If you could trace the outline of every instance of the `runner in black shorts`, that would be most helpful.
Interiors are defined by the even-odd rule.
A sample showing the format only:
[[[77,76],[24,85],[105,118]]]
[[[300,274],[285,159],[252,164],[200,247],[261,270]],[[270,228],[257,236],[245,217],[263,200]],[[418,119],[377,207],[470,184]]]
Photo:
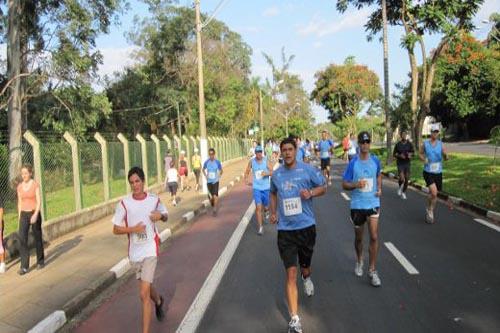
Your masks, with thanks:
[[[217,215],[218,205],[218,201],[219,181],[223,171],[221,162],[215,158],[215,149],[211,148],[209,150],[209,158],[204,162],[203,169],[204,175],[207,181],[208,194],[209,198],[212,208],[212,215],[215,216]]]
[[[402,199],[406,200],[406,191],[408,186],[408,182],[410,177],[411,163],[411,158],[413,157],[414,151],[412,143],[407,139],[407,134],[404,129],[401,133],[401,140],[396,144],[394,148],[393,155],[397,160],[397,164],[399,180],[398,181],[399,185],[398,194]]]
[[[278,235],[277,242],[280,255],[286,270],[287,281],[286,292],[291,319],[288,326],[288,332],[301,333],[302,329],[298,314],[297,265],[298,260],[304,286],[304,291],[307,296],[312,296],[314,292],[314,286],[310,277],[311,273],[311,262],[316,238],[315,219],[312,207],[312,198],[324,194],[326,190],[326,183],[322,173],[311,165],[296,160],[297,147],[293,138],[287,138],[281,142],[280,148],[285,163],[274,171],[271,178],[271,212],[270,223],[278,223]]]

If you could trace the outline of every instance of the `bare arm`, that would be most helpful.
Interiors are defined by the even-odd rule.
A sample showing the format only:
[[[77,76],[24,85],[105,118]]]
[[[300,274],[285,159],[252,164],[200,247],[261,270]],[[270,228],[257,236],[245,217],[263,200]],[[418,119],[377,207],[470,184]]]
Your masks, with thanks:
[[[116,235],[127,234],[143,232],[145,230],[145,226],[141,221],[141,223],[133,227],[126,227],[115,225],[113,227],[113,233]]]
[[[40,189],[38,186],[35,191],[36,205],[35,210],[31,217],[30,221],[31,223],[35,223],[36,222],[38,218],[38,214],[40,213],[41,201]]]
[[[420,160],[425,162],[426,160],[424,149],[424,148],[423,144],[419,149],[419,156]]]
[[[247,165],[247,167],[244,174],[244,179],[245,183],[249,183],[248,180],[248,176],[250,172],[251,168],[251,160]]]
[[[20,219],[21,212],[22,200],[20,195],[20,191],[18,189],[18,202],[17,206],[18,210],[18,219]]]
[[[381,196],[382,190],[382,175],[380,172],[377,177],[377,189],[376,196]]]
[[[272,164],[268,161],[267,163],[267,167],[268,171],[267,173],[263,174],[263,176],[272,176],[273,172],[273,168]]]
[[[273,224],[277,223],[277,194],[272,192],[270,194],[270,209],[271,213],[270,222]]]
[[[442,149],[442,154],[444,159],[447,160],[449,159],[449,156],[445,147],[444,146],[443,144]]]
[[[343,181],[342,184],[342,188],[345,190],[353,190],[359,188],[363,188],[364,186],[364,182],[362,181],[355,182],[351,182]]]

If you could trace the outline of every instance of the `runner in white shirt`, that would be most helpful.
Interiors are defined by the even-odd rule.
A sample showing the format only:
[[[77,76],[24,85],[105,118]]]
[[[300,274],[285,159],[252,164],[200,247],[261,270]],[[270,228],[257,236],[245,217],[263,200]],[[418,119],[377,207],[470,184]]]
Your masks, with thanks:
[[[170,191],[173,206],[177,205],[176,195],[178,187],[179,178],[179,174],[176,168],[175,167],[175,163],[172,161],[166,175],[165,186],[166,190]]]
[[[143,319],[143,333],[149,333],[151,317],[151,300],[155,305],[155,311],[158,321],[164,320],[164,313],[163,309],[164,299],[160,296],[152,285],[156,268],[159,251],[160,238],[155,223],[159,221],[167,221],[168,217],[168,213],[166,208],[155,194],[148,193],[144,191],[144,171],[138,167],[133,167],[128,174],[128,178],[132,193],[120,201],[117,205],[113,219],[113,233],[117,235],[125,234],[129,237],[128,250],[129,260],[139,282],[140,297],[142,301]]]

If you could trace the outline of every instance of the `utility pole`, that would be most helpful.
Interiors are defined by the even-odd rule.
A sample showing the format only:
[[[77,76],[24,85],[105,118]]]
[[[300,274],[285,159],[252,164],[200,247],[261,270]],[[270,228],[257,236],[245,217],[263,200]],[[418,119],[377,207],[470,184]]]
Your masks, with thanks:
[[[200,14],[200,0],[195,0],[196,31],[197,43],[197,51],[198,73],[198,81],[199,103],[199,115],[200,137],[200,150],[202,163],[208,159],[208,155],[207,134],[206,130],[205,107],[204,89],[203,72],[203,68],[201,36],[201,32],[202,28]],[[204,194],[208,193],[206,182],[202,180],[202,191]]]
[[[264,147],[264,127],[263,116],[262,97],[262,92],[260,88],[259,91],[259,102],[260,120],[260,124],[261,142],[261,147],[265,148]]]
[[[182,136],[181,127],[180,109],[179,103],[180,102],[176,102],[177,110],[177,118],[178,122],[177,120],[178,126],[178,136],[180,137]]]
[[[389,87],[388,48],[387,25],[387,13],[386,0],[382,0],[382,8],[383,30],[383,44],[384,66],[384,100],[385,122],[387,141],[386,145],[387,149],[387,162],[389,165],[392,161],[392,132],[390,119],[389,100],[390,96]]]

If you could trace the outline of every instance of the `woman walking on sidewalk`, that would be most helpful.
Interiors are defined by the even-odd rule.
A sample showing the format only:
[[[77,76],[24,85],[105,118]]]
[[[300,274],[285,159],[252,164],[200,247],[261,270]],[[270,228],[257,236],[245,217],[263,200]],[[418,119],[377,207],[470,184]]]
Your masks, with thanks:
[[[187,162],[185,158],[185,151],[181,151],[180,153],[179,162],[179,173],[181,180],[181,189],[182,193],[184,190],[188,190],[191,188],[187,185],[188,167]]]
[[[17,186],[18,204],[19,230],[20,247],[21,267],[17,274],[23,275],[28,272],[30,259],[28,239],[30,226],[34,237],[37,257],[37,269],[42,269],[44,266],[44,253],[42,231],[42,220],[40,211],[41,205],[41,197],[38,183],[32,177],[33,175],[32,166],[28,164],[24,164],[21,171],[22,182]]]

